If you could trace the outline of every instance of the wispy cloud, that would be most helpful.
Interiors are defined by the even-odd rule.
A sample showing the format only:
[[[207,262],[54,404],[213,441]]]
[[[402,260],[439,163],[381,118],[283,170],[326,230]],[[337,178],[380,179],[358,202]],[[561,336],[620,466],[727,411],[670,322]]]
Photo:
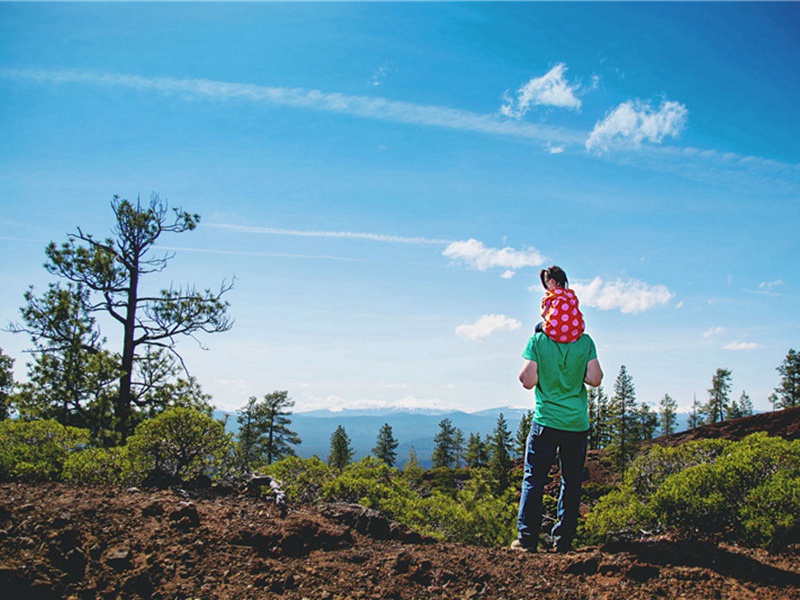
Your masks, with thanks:
[[[514,331],[522,326],[522,322],[504,315],[492,314],[488,314],[479,318],[475,323],[459,325],[455,331],[456,335],[464,339],[472,341],[479,341],[487,338],[493,334],[500,331]]]
[[[242,100],[352,115],[377,120],[424,125],[541,141],[554,141],[560,144],[580,144],[585,136],[578,130],[505,120],[493,114],[483,114],[446,107],[389,100],[384,98],[331,93],[313,89],[276,87],[198,79],[181,79],[83,71],[71,71],[0,69],[0,77],[60,84],[72,83],[133,89],[196,99]]]
[[[298,412],[303,412],[315,410],[329,410],[333,412],[339,412],[347,410],[393,409],[410,410],[456,410],[461,408],[451,401],[447,401],[437,398],[422,398],[414,396],[407,396],[397,400],[362,398],[350,399],[334,395],[324,397],[310,395],[298,402]]]
[[[582,304],[602,310],[619,310],[623,313],[635,313],[642,312],[667,303],[675,296],[665,285],[650,285],[644,282],[634,279],[627,281],[620,280],[605,282],[599,277],[595,277],[591,282],[574,282],[571,287],[576,291]]]
[[[707,330],[703,334],[703,338],[711,338],[722,334],[725,330],[722,326],[716,326],[718,327],[713,327]]]
[[[605,151],[615,146],[638,146],[644,141],[659,143],[666,137],[678,137],[685,126],[688,116],[688,111],[685,105],[672,101],[663,100],[657,109],[653,109],[650,103],[637,99],[622,103],[614,109],[602,120],[597,123],[586,142],[586,148],[590,151]]]
[[[374,233],[341,231],[297,230],[266,227],[236,225],[230,224],[207,224],[206,226],[243,233],[308,237],[319,237],[366,240],[390,243],[396,243],[430,245],[440,245],[451,244],[450,240],[428,238],[422,237],[408,237]]]
[[[763,282],[759,283],[758,288],[758,292],[764,294],[768,295],[777,296],[781,294],[777,292],[776,293],[775,288],[781,286],[785,283],[782,279],[769,282]]]
[[[328,260],[348,262],[366,262],[365,259],[327,255],[316,255],[266,252],[255,252],[205,248],[178,247],[157,245],[160,250],[222,255],[245,256],[276,258],[286,258],[316,260]]]
[[[488,247],[478,240],[474,239],[463,241],[451,242],[444,251],[443,255],[455,261],[465,263],[468,267],[482,271],[492,268],[503,268],[507,270],[501,275],[505,278],[510,278],[510,272],[521,268],[539,266],[545,262],[544,256],[535,248],[530,247],[523,250],[517,250],[507,247],[501,249]]]
[[[723,350],[740,351],[750,351],[764,348],[764,346],[760,344],[752,342],[732,342],[723,346]]]
[[[507,90],[504,96],[504,102],[499,110],[502,115],[515,119],[520,119],[531,109],[536,106],[545,106],[570,109],[580,109],[582,103],[576,94],[581,86],[576,83],[570,84],[566,79],[565,74],[568,69],[564,63],[559,63],[543,76],[532,79],[518,89],[513,97]]]

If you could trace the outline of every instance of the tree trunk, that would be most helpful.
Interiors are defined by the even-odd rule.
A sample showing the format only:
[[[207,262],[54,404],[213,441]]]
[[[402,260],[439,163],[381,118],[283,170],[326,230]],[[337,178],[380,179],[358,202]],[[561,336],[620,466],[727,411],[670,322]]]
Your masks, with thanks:
[[[124,443],[131,431],[132,424],[131,419],[133,399],[132,382],[135,351],[135,342],[136,314],[138,295],[138,257],[136,262],[131,268],[128,292],[126,316],[124,326],[124,333],[119,392],[115,408],[116,430],[120,437],[120,443]]]

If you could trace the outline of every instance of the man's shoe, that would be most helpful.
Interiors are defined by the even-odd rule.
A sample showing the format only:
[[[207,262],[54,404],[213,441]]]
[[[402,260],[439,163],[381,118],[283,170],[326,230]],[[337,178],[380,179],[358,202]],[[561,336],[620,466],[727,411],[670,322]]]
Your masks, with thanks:
[[[525,551],[531,553],[536,553],[537,549],[536,546],[531,546],[525,545],[521,540],[517,539],[511,543],[510,548],[514,550],[521,551]]]
[[[572,542],[564,543],[559,543],[561,542],[555,544],[554,548],[555,552],[560,553],[568,553],[573,551]]]

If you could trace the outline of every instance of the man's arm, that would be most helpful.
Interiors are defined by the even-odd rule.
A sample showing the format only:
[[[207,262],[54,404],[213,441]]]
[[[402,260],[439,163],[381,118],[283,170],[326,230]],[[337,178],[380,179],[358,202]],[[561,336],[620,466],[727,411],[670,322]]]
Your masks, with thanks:
[[[591,360],[587,364],[584,381],[591,386],[595,387],[599,386],[603,378],[603,373],[598,360],[596,358]]]
[[[538,382],[538,364],[535,362],[530,360],[526,360],[519,375],[519,379],[525,389],[531,390]]]

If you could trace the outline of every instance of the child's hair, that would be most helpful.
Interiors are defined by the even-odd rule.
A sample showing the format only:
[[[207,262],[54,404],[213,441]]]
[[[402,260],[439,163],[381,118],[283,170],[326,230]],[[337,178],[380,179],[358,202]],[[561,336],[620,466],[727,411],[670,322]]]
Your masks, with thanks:
[[[546,269],[542,269],[540,272],[540,277],[542,284],[545,289],[548,289],[547,284],[547,279],[552,279],[557,283],[559,287],[566,288],[568,287],[568,280],[565,272],[559,267],[554,265]]]

